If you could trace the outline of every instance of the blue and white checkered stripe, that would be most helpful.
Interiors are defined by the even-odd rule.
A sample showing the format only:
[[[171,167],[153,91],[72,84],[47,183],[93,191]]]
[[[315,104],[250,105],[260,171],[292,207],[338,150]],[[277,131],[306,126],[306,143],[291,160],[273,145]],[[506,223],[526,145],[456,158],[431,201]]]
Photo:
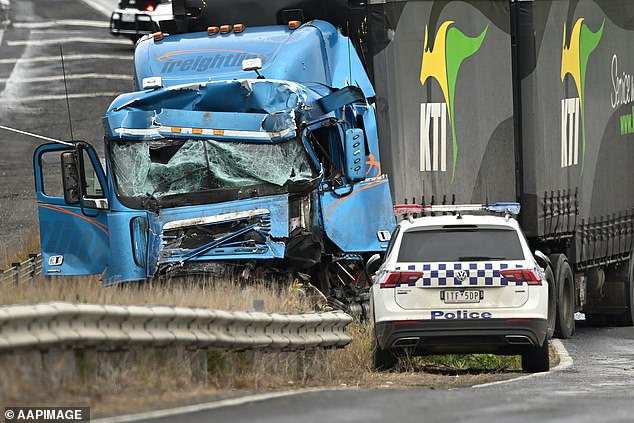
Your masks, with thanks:
[[[477,262],[473,263],[438,263],[420,264],[401,266],[397,266],[395,270],[400,271],[417,271],[423,273],[423,277],[416,282],[408,284],[409,286],[430,287],[454,287],[458,286],[462,287],[475,286],[497,286],[522,285],[524,282],[510,282],[500,275],[500,270],[513,269],[521,269],[525,267],[521,264],[514,264],[498,262]],[[456,276],[457,273],[463,270],[467,272],[467,277],[461,281]]]

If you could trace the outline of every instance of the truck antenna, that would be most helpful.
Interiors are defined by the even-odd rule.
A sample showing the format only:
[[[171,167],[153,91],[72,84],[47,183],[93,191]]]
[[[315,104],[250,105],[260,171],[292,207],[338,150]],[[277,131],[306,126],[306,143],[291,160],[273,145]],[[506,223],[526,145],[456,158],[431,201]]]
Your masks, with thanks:
[[[67,84],[65,68],[62,45],[61,44],[59,45],[61,61],[65,91],[65,96],[67,105],[68,117],[69,121],[70,137],[72,141],[74,139],[73,132],[71,113],[69,101],[68,91]]]
[[[76,146],[73,143],[64,141],[32,133],[20,130],[5,126],[0,125],[0,129],[1,129],[13,132],[32,137],[52,142],[72,147]]]
[[[347,31],[348,43],[347,42],[348,48],[348,58],[349,72],[349,76],[348,85],[352,85],[352,79],[351,58],[351,46],[352,40],[349,27],[349,22],[350,21],[346,20]]]

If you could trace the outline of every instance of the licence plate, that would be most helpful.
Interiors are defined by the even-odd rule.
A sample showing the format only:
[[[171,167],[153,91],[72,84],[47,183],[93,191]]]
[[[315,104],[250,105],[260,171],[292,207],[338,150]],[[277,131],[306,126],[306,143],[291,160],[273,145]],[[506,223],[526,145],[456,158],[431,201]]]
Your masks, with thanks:
[[[443,290],[440,294],[441,298],[446,304],[467,303],[479,303],[484,297],[484,292],[481,290]]]
[[[121,16],[121,21],[124,22],[135,22],[135,14],[131,14],[123,13]]]

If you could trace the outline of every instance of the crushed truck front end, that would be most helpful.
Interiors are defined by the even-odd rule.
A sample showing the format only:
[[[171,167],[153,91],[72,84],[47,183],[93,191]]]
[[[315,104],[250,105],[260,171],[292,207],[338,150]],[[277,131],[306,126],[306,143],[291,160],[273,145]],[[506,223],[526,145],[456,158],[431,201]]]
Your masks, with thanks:
[[[363,262],[372,254],[385,251],[389,234],[395,225],[387,177],[381,174],[376,125],[372,87],[355,52],[350,52],[349,40],[328,23],[316,21],[294,30],[285,27],[266,27],[214,39],[205,33],[166,36],[161,39],[149,38],[138,43],[134,67],[139,91],[119,96],[111,105],[104,119],[110,193],[110,256],[104,279],[111,283],[145,279],[174,272],[208,271],[220,264],[260,263],[311,274],[314,283],[328,294],[337,292],[338,304],[347,303],[351,288],[365,288]],[[258,57],[262,64],[258,72],[242,70],[242,61]]]

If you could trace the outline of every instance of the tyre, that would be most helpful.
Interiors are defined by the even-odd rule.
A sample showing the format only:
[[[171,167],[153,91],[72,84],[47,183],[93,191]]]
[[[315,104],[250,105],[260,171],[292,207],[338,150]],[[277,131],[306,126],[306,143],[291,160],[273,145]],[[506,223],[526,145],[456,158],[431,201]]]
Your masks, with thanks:
[[[542,346],[530,348],[526,350],[522,353],[522,369],[527,372],[530,373],[544,372],[549,371],[550,367],[549,352],[548,340],[546,338]]]
[[[575,292],[574,277],[566,256],[563,254],[554,254],[550,256],[554,274],[557,296],[557,308],[555,331],[555,336],[564,339],[570,338],[574,335],[575,329],[575,322],[574,318],[575,306]]]
[[[395,354],[391,350],[387,349],[383,349],[379,346],[378,342],[375,337],[374,343],[373,354],[373,368],[378,371],[386,371],[391,370],[395,368],[398,361],[398,359]]]
[[[557,298],[556,285],[552,269],[550,265],[545,269],[545,277],[548,283],[548,311],[547,320],[548,328],[547,339],[551,339],[553,337],[556,325],[557,309]]]

